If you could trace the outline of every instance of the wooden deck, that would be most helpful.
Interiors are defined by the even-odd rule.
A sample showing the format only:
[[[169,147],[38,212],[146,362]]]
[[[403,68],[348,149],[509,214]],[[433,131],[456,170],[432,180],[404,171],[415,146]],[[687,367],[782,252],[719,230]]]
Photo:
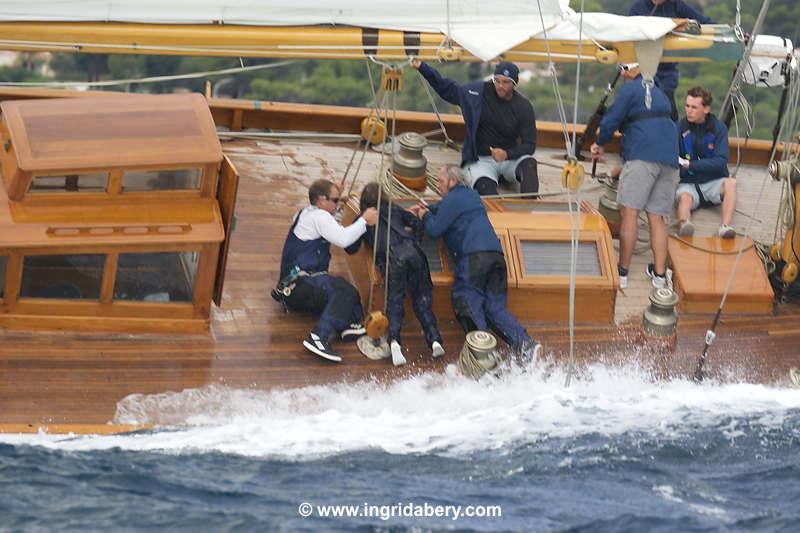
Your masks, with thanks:
[[[443,361],[431,361],[414,317],[408,317],[403,337],[410,365],[396,370],[388,360],[371,361],[360,355],[354,345],[335,344],[345,359],[341,364],[329,363],[307,352],[300,344],[315,320],[302,314],[285,314],[268,293],[278,277],[280,252],[292,213],[307,203],[307,185],[321,177],[339,180],[350,158],[353,144],[327,145],[312,142],[239,140],[222,144],[225,153],[232,158],[242,176],[236,210],[237,223],[231,244],[222,308],[213,308],[211,331],[206,335],[95,335],[66,332],[40,333],[0,331],[0,431],[34,431],[46,425],[53,431],[96,432],[129,428],[114,425],[117,402],[133,393],[148,394],[202,387],[213,384],[239,389],[285,387],[373,378],[383,380],[431,370],[442,371],[455,360],[464,340],[459,326],[451,321],[441,323],[447,353]],[[610,364],[635,363],[652,372],[654,379],[692,375],[703,348],[705,332],[711,323],[712,313],[681,315],[674,349],[644,339],[638,327],[649,295],[649,280],[643,275],[650,251],[635,255],[628,288],[616,300],[616,325],[598,327],[578,324],[575,329],[576,358],[580,364],[600,360]],[[800,307],[789,304],[766,316],[738,316],[723,314],[706,368],[715,379],[786,383],[790,367],[800,367]],[[537,324],[519,316],[536,339],[543,341],[548,361],[563,365],[569,350],[569,332],[566,324]],[[749,168],[740,173],[740,202],[734,225],[743,230],[761,185],[762,173]],[[778,195],[777,184],[767,183],[768,198],[762,199],[758,225],[749,233],[757,239],[771,241]],[[695,220],[697,236],[712,235],[718,224],[718,212],[712,209],[700,213]],[[458,153],[434,144],[425,152],[432,166],[458,159]],[[542,192],[561,192],[557,169],[541,165]],[[377,172],[379,156],[372,151],[363,165],[356,191]],[[536,156],[544,163],[560,163],[557,150],[540,149]],[[347,276],[347,264],[340,250],[335,253],[331,269]],[[595,205],[599,192],[591,181],[580,195]]]

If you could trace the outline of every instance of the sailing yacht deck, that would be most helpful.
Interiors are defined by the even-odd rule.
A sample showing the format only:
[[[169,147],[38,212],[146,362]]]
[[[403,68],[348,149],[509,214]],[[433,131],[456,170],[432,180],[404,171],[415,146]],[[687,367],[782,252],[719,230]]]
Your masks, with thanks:
[[[126,428],[108,423],[181,424],[180,409],[142,413],[136,420],[117,417],[117,403],[130,394],[155,394],[217,385],[237,389],[288,387],[365,379],[385,380],[431,370],[442,371],[456,360],[464,339],[460,329],[451,319],[440,321],[447,353],[442,361],[431,361],[414,317],[408,317],[403,336],[409,365],[396,370],[388,360],[369,361],[353,345],[335,344],[345,361],[334,365],[307,352],[300,342],[315,321],[312,317],[295,313],[286,314],[268,293],[278,277],[280,250],[293,212],[307,203],[307,185],[317,178],[340,179],[352,154],[352,143],[334,144],[281,139],[223,141],[223,149],[242,174],[236,208],[237,224],[231,243],[222,307],[212,309],[210,333],[203,335],[129,335],[0,331],[0,431],[33,431],[45,424],[54,431],[101,432]],[[703,346],[704,333],[711,323],[711,315],[681,315],[674,351],[660,343],[646,344],[638,328],[649,292],[649,283],[643,272],[650,253],[645,250],[635,256],[628,288],[616,300],[616,325],[604,326],[577,324],[575,330],[575,354],[579,369],[584,363],[600,361],[610,364],[634,363],[652,371],[654,378],[691,375]],[[723,316],[706,366],[712,376],[721,379],[786,382],[789,368],[800,366],[798,306],[784,306],[773,316]],[[545,344],[545,364],[563,364],[569,352],[569,329],[565,323],[532,323],[520,317],[534,336]],[[761,191],[763,174],[754,168],[743,168],[739,175],[740,201],[734,224],[742,231]],[[780,195],[778,184],[767,181],[751,234],[770,243]],[[559,170],[544,163],[561,164],[558,150],[539,149],[541,192],[560,192]],[[713,209],[701,211],[696,217],[697,235],[712,235],[718,224],[718,213]],[[458,160],[456,151],[434,144],[425,149],[431,166]],[[374,175],[380,164],[377,152],[369,152],[362,166],[355,192]],[[335,252],[331,269],[347,276],[347,264],[341,251]],[[598,190],[588,179],[581,196],[596,206]]]

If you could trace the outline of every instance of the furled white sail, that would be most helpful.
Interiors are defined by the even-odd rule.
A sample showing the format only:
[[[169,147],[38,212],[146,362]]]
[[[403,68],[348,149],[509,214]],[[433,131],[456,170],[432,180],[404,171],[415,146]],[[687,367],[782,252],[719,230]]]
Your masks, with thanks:
[[[488,60],[533,37],[542,38],[546,37],[573,40],[579,37],[580,16],[568,7],[568,0],[505,0],[501,2],[487,2],[483,0],[404,0],[400,1],[330,0],[259,1],[249,0],[83,0],[79,1],[49,0],[1,0],[0,5],[0,21],[79,22],[97,21],[160,24],[208,24],[288,26],[334,25],[438,33],[448,36],[476,56]],[[607,41],[654,39],[663,36],[675,26],[670,19],[643,17],[631,18],[593,12],[583,17],[583,38]]]

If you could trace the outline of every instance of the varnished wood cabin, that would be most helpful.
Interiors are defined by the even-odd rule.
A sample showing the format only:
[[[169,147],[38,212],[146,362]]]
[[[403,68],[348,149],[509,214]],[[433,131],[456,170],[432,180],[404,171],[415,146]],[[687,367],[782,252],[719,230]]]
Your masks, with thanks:
[[[208,105],[200,94],[128,97],[6,101],[2,103],[2,187],[0,191],[0,286],[2,290],[0,325],[9,328],[139,332],[207,332],[212,301],[221,298],[229,231],[239,178],[232,164],[224,157]]]
[[[522,199],[484,199],[488,215],[503,249],[507,266],[509,309],[518,316],[539,322],[563,322],[569,320],[571,237],[569,205],[565,202]],[[589,324],[613,324],[615,315],[615,305],[619,281],[611,233],[604,217],[585,200],[575,223],[577,242],[577,269],[575,279],[575,320]],[[434,287],[434,309],[437,316],[454,318],[450,298],[454,277],[454,264],[441,239],[436,242],[425,236],[421,246],[426,253]],[[348,261],[362,295],[369,294],[368,280],[382,279],[371,270],[372,252],[362,249]],[[354,198],[347,205],[345,220],[355,219],[358,207]],[[382,306],[383,290],[374,292],[378,307]],[[401,199],[398,204],[406,207],[415,202]]]

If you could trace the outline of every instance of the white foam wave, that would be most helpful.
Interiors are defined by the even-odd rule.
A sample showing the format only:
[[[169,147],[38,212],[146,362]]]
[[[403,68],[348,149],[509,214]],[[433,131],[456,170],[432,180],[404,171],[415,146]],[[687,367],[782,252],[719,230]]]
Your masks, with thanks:
[[[585,376],[564,387],[564,375],[557,370],[507,374],[503,378],[477,382],[461,377],[452,370],[444,374],[428,374],[389,384],[367,382],[265,392],[214,387],[148,396],[133,395],[120,402],[115,423],[159,424],[161,431],[112,436],[0,435],[1,442],[32,444],[74,451],[114,448],[172,453],[220,452],[251,456],[305,459],[362,449],[378,449],[393,453],[438,453],[458,455],[472,451],[503,448],[510,443],[595,434],[612,436],[628,432],[642,432],[663,437],[679,437],[700,427],[714,427],[733,440],[743,433],[736,418],[756,416],[759,424],[768,428],[780,426],[788,411],[800,409],[800,390],[752,384],[696,384],[688,380],[654,381],[636,368],[611,368],[599,365],[589,368]]]

